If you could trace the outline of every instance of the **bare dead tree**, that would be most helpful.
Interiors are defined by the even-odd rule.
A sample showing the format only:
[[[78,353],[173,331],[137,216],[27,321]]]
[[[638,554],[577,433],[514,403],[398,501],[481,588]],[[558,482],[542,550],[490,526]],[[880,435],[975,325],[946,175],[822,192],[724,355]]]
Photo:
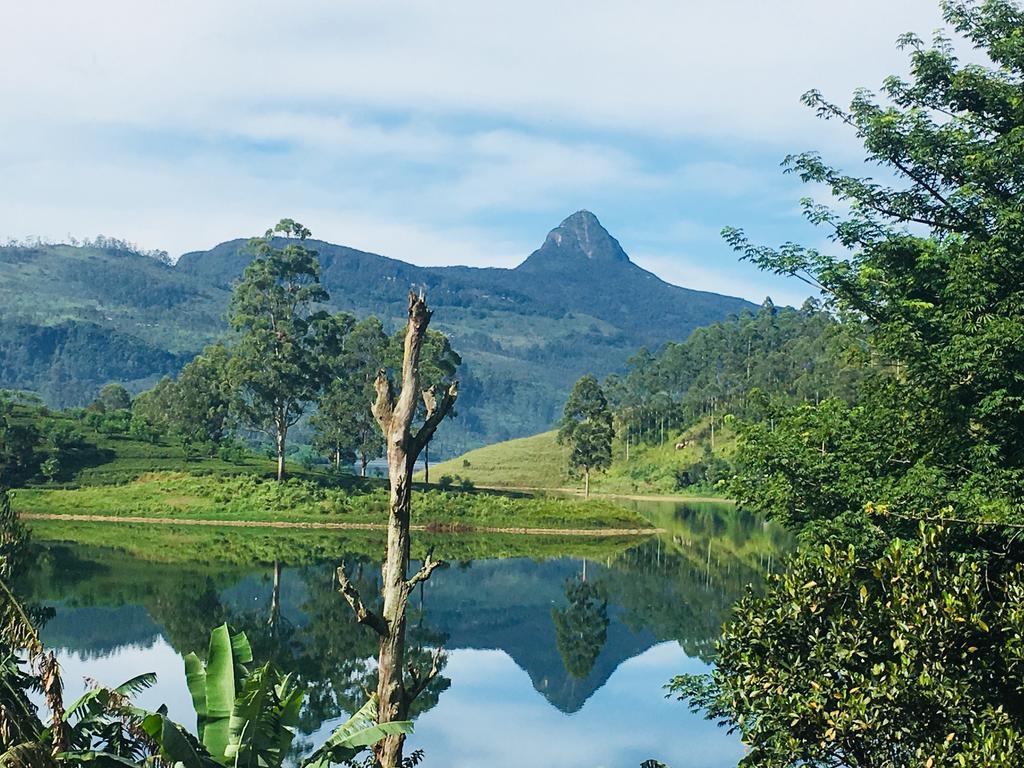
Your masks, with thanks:
[[[379,723],[407,720],[413,701],[440,672],[441,649],[436,650],[428,669],[419,669],[412,663],[406,664],[406,610],[409,596],[415,586],[427,580],[435,569],[445,564],[428,552],[418,572],[409,577],[412,474],[416,460],[454,404],[458,394],[457,382],[444,389],[419,390],[419,364],[421,351],[431,315],[423,296],[410,292],[408,318],[404,341],[401,388],[396,397],[394,385],[384,369],[378,372],[375,384],[376,399],[371,408],[385,438],[390,486],[390,498],[386,553],[382,571],[383,610],[380,615],[368,608],[341,566],[337,572],[341,592],[352,608],[359,622],[372,628],[379,636],[378,677]],[[386,736],[374,749],[377,761],[382,768],[398,768],[402,761],[403,735]],[[424,423],[414,432],[412,423],[421,399],[425,407]]]

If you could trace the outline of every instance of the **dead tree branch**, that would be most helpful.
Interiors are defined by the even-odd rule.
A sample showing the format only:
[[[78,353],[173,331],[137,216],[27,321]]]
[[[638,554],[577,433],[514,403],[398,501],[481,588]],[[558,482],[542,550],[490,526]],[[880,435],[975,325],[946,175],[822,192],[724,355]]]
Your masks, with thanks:
[[[387,622],[380,616],[365,606],[357,589],[348,578],[343,566],[338,566],[337,571],[337,576],[340,587],[339,591],[349,604],[353,611],[359,623],[370,627],[382,637],[388,637],[389,629]]]
[[[384,434],[389,435],[393,417],[395,402],[394,392],[392,383],[385,369],[381,368],[376,375],[374,386],[376,398],[371,408],[372,413],[378,422]]]
[[[439,647],[432,652],[430,668],[424,673],[411,662],[407,666],[407,670],[411,684],[406,693],[407,699],[410,703],[416,699],[430,683],[440,672],[441,664],[444,657],[443,648]]]
[[[427,580],[435,569],[447,565],[446,560],[433,560],[433,547],[428,552],[423,562],[422,566],[406,583],[407,589],[411,591],[419,583]]]
[[[438,426],[449,413],[454,405],[458,396],[458,381],[451,383],[447,389],[441,393],[440,400],[438,396],[438,387],[423,391],[422,396],[426,410],[426,415],[424,423],[417,432],[413,439],[412,454],[414,459],[430,441]]]

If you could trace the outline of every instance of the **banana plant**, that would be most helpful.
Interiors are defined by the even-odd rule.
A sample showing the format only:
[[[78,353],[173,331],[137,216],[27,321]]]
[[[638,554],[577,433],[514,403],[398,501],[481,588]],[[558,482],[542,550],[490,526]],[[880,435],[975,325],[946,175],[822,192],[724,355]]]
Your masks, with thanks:
[[[390,735],[409,734],[413,729],[412,721],[395,721],[384,723],[377,723],[378,698],[376,694],[372,694],[369,700],[347,721],[336,729],[323,745],[302,763],[302,768],[328,768],[332,765],[341,765],[350,764],[365,748],[373,745]]]
[[[211,631],[207,660],[205,665],[195,652],[189,653],[184,660],[187,684],[197,716],[199,739],[210,755],[220,762],[226,764],[231,736],[231,724],[232,714],[249,672],[247,667],[253,660],[251,647],[244,633],[231,634],[226,623]]]
[[[138,738],[138,731],[145,714],[131,703],[132,697],[156,683],[155,674],[144,674],[135,677],[114,688],[95,686],[86,692],[66,710],[63,720],[67,751],[59,756],[60,760],[67,763],[88,764],[97,768],[123,768],[142,762],[148,754],[148,745]]]
[[[186,678],[197,715],[199,739],[168,717],[165,706],[154,712],[135,707],[131,697],[157,682],[154,675],[140,675],[115,688],[94,687],[70,706],[61,719],[67,750],[54,756],[49,749],[50,727],[0,749],[0,768],[144,768],[153,764],[152,755],[157,753],[160,762],[175,768],[282,768],[297,730],[304,694],[289,675],[282,674],[270,663],[251,670],[252,650],[244,633],[232,634],[226,624],[212,630],[208,655],[205,665],[193,652],[185,658]],[[359,754],[388,735],[410,734],[413,724],[407,721],[379,724],[376,720],[378,701],[375,694],[358,712],[334,731],[324,744],[302,763],[302,768],[322,768],[350,764]]]
[[[169,719],[164,712],[150,713],[143,720],[143,728],[159,747],[161,759],[180,768],[282,768],[297,729],[304,693],[296,687],[290,675],[282,675],[270,662],[251,671],[252,651],[244,632],[232,635],[226,623],[213,630],[206,664],[193,653],[185,657],[186,677],[198,718],[199,740]],[[337,729],[303,764],[303,768],[325,768],[346,763],[386,736],[412,732],[412,723],[407,721],[378,724],[376,720],[377,700],[375,694],[355,715]]]

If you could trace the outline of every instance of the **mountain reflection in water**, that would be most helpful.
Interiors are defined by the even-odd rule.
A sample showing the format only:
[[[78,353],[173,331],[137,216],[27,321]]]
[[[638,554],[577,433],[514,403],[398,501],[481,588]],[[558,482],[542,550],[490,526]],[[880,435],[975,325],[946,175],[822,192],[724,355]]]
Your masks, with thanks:
[[[417,727],[409,747],[425,749],[428,765],[634,766],[653,756],[673,766],[733,766],[743,752],[737,740],[664,696],[663,686],[675,673],[707,670],[718,628],[747,584],[757,585],[790,544],[782,531],[728,505],[639,504],[640,510],[666,533],[640,540],[515,542],[443,536],[431,542],[451,564],[415,591],[410,618],[411,639],[423,655],[441,643],[448,650],[445,670],[416,704]],[[355,623],[334,582],[334,568],[344,559],[363,595],[378,594],[379,569],[372,556],[383,545],[377,537],[315,532],[233,530],[224,534],[179,527],[36,524],[37,566],[23,585],[30,599],[56,607],[56,615],[43,630],[46,642],[59,650],[71,696],[85,674],[112,684],[141,671],[157,671],[160,683],[141,703],[154,706],[166,702],[172,715],[194,728],[180,656],[206,647],[210,627],[225,621],[249,634],[257,660],[271,658],[310,688],[297,745],[300,750],[321,740],[337,720],[360,704],[374,677],[375,635]]]

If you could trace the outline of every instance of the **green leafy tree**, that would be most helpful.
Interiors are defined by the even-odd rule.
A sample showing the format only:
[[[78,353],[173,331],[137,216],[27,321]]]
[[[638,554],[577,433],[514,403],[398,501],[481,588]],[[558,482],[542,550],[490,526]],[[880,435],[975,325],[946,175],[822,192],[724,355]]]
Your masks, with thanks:
[[[203,446],[211,453],[217,449],[228,434],[228,423],[231,398],[228,376],[230,357],[228,350],[221,344],[210,346],[183,368],[173,386],[166,420],[172,432],[180,438],[188,455],[193,446]]]
[[[611,463],[611,445],[614,434],[611,411],[602,388],[594,376],[586,375],[577,381],[566,403],[558,434],[559,443],[569,445],[571,450],[569,461],[571,469],[582,473],[584,479],[585,495],[589,497],[591,472],[607,468]]]
[[[34,423],[15,418],[14,405],[7,401],[0,400],[0,486],[13,487],[30,479],[35,475],[44,458],[39,450],[42,438]]]
[[[828,228],[837,246],[835,255],[790,243],[776,249],[752,245],[740,230],[727,230],[726,237],[748,260],[774,272],[796,276],[820,290],[833,307],[859,315],[869,324],[875,356],[891,375],[893,420],[906,418],[918,421],[916,444],[885,469],[891,475],[924,474],[941,479],[942,494],[918,500],[923,509],[950,502],[967,514],[988,499],[1001,499],[1014,508],[1024,502],[1024,379],[1019,375],[1024,365],[1024,307],[1017,284],[1024,265],[1024,221],[1019,214],[1024,194],[1024,115],[1019,108],[1024,65],[1020,50],[1021,7],[1007,0],[944,2],[945,20],[995,66],[960,62],[950,41],[938,35],[930,47],[913,35],[904,35],[900,44],[910,51],[910,78],[888,77],[879,97],[860,90],[845,109],[812,90],[804,98],[822,117],[849,125],[863,142],[869,162],[881,168],[884,181],[848,175],[810,152],[787,158],[788,169],[808,182],[825,185],[848,209],[841,213],[805,200],[807,218]]]
[[[152,389],[140,393],[132,403],[132,419],[141,421],[145,424],[139,428],[140,432],[150,430],[162,437],[169,437],[171,433],[171,415],[174,410],[174,402],[177,396],[174,378],[165,375]]]
[[[274,441],[278,480],[284,480],[287,433],[322,392],[331,375],[330,363],[340,346],[345,330],[344,324],[319,307],[330,297],[320,284],[317,253],[305,245],[310,230],[286,218],[262,237],[249,242],[255,257],[234,290],[228,311],[228,322],[239,337],[232,349],[229,379],[236,395],[234,409],[242,423],[269,436]]]
[[[101,388],[97,396],[90,407],[95,410],[102,412],[107,412],[121,410],[127,410],[131,408],[131,397],[127,390],[122,385],[115,383],[110,383]]]
[[[950,42],[938,36],[930,47],[908,34],[900,42],[910,49],[911,79],[888,78],[881,100],[862,90],[844,110],[812,91],[805,99],[824,117],[846,123],[862,138],[869,161],[884,168],[883,181],[847,175],[810,153],[791,157],[787,164],[806,181],[826,185],[848,208],[841,214],[807,201],[808,218],[829,227],[842,251],[837,256],[791,244],[772,249],[751,245],[738,229],[725,234],[743,255],[764,268],[799,277],[819,289],[830,306],[868,327],[870,371],[852,404],[831,400],[776,412],[768,424],[746,430],[741,440],[740,500],[786,520],[802,534],[802,549],[763,599],[746,598],[723,633],[713,678],[679,680],[679,691],[738,729],[750,748],[746,766],[914,766],[1016,765],[1022,762],[1021,593],[1020,509],[1024,494],[1024,380],[1021,376],[1024,309],[1016,277],[1024,266],[1024,167],[1018,162],[1024,150],[1022,10],[1015,2],[944,2],[945,19],[989,60],[989,65],[960,63]],[[920,520],[943,521],[950,533],[917,528]]]
[[[360,389],[352,389],[344,379],[336,379],[330,383],[318,403],[317,410],[310,419],[310,424],[314,429],[312,446],[331,462],[336,471],[355,460],[359,443],[357,419],[360,411],[366,408],[366,401]]]
[[[310,419],[315,430],[313,444],[337,465],[357,456],[361,466],[361,475],[365,477],[368,462],[382,455],[384,445],[380,431],[368,405],[374,397],[373,385],[378,371],[387,365],[390,341],[378,319],[371,316],[355,324],[344,339],[343,346],[333,366],[334,375],[319,402],[317,413]]]
[[[1024,756],[1024,655],[1020,652],[1024,626],[1024,568],[952,550],[943,531],[923,526],[916,540],[895,540],[876,558],[866,558],[851,547],[805,547],[782,575],[774,577],[766,596],[741,598],[717,645],[716,668],[711,676],[678,676],[671,687],[698,709],[739,732],[749,750],[740,765],[751,768],[909,766],[1017,765]]]

